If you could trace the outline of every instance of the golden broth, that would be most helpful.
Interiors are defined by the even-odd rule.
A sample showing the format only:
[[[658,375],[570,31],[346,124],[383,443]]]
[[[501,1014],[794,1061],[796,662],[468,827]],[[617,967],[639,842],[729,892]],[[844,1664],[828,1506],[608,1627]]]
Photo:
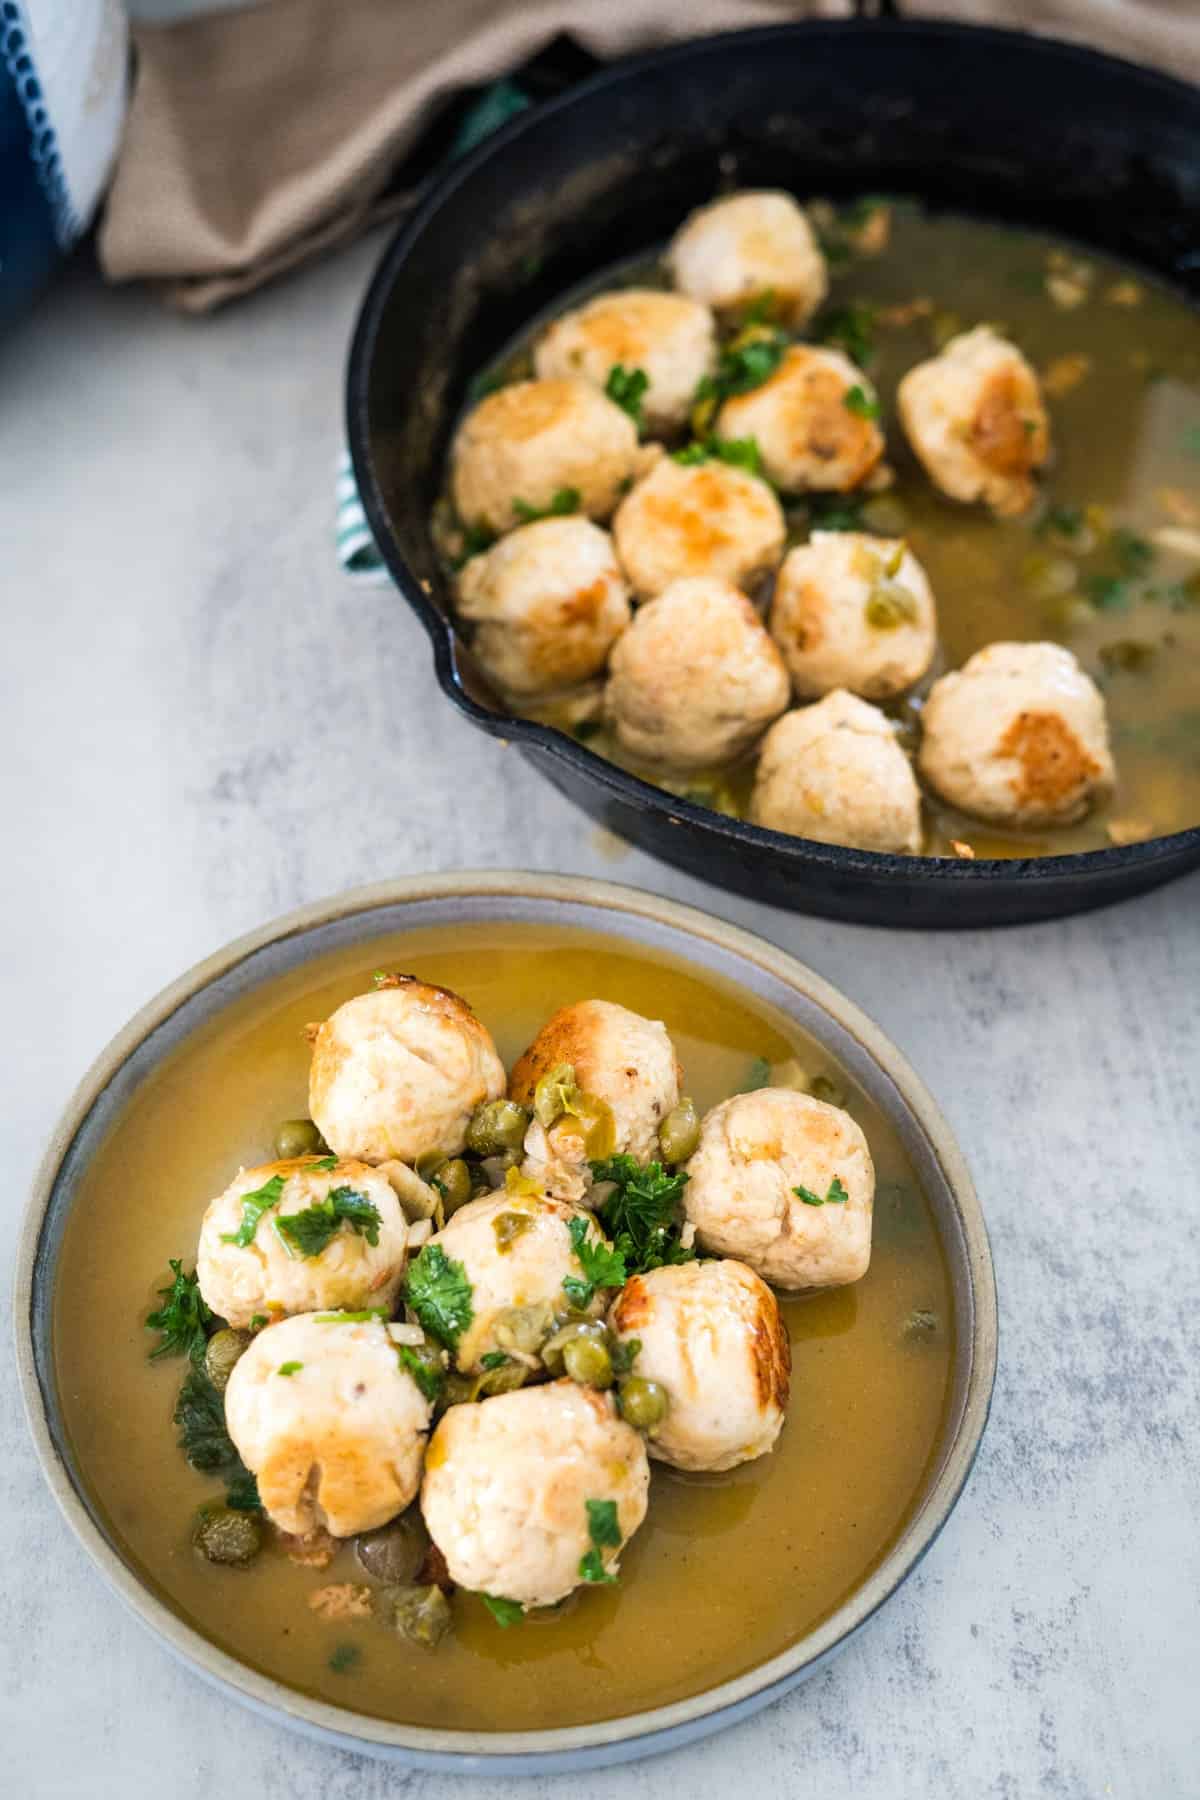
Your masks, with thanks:
[[[520,1730],[587,1722],[675,1701],[738,1675],[793,1643],[841,1603],[877,1564],[910,1516],[939,1443],[951,1384],[955,1324],[947,1269],[927,1204],[891,1127],[803,1033],[767,1005],[670,959],[579,932],[512,925],[418,930],[329,953],[243,997],[197,1032],[137,1092],[84,1174],[61,1249],[54,1315],[57,1385],[75,1460],[112,1535],[160,1598],[217,1644],[255,1668],[322,1700],[428,1728]],[[724,1476],[685,1477],[654,1464],[649,1518],[623,1555],[619,1587],[580,1592],[559,1611],[502,1631],[475,1597],[455,1597],[455,1632],[433,1653],[409,1646],[374,1620],[327,1623],[309,1609],[308,1595],[331,1582],[364,1579],[348,1546],[326,1572],[299,1568],[270,1548],[246,1571],[210,1566],[189,1543],[197,1506],[222,1494],[220,1481],[193,1472],[175,1446],[171,1414],[185,1365],[179,1358],[150,1365],[144,1319],[172,1255],[192,1268],[202,1210],[239,1167],[270,1159],[277,1121],[306,1113],[308,1052],[302,1027],[365,986],[377,966],[407,969],[464,993],[490,1027],[509,1064],[557,1005],[600,995],[666,1021],[685,1067],[687,1088],[704,1109],[744,1084],[751,1060],[798,1058],[807,1072],[833,1074],[870,1140],[879,1176],[873,1264],[856,1287],[783,1302],[795,1358],[789,1418],[775,1453]],[[904,1324],[914,1309],[936,1314],[936,1334],[906,1335]]]
[[[985,857],[1078,853],[1200,825],[1200,323],[1195,312],[1162,284],[1090,250],[1065,249],[1046,235],[893,203],[887,252],[832,261],[830,299],[805,336],[822,338],[839,308],[871,307],[874,356],[866,366],[878,391],[896,484],[857,516],[854,496],[832,496],[788,507],[789,542],[802,542],[832,508],[848,524],[906,537],[928,574],[938,605],[941,650],[929,675],[907,700],[889,707],[915,748],[920,700],[936,677],[995,640],[1049,639],[1068,645],[1105,694],[1117,772],[1114,798],[1070,829],[1002,833],[925,796],[925,849],[948,856],[957,842]],[[895,392],[900,377],[955,333],[988,321],[1022,348],[1045,383],[1055,455],[1030,514],[1011,521],[944,499],[921,470],[896,421]],[[747,813],[753,762],[674,779],[629,759],[603,727],[582,727],[589,747],[656,784],[738,817]],[[662,277],[644,266],[596,278],[589,291]],[[1182,530],[1196,537],[1191,554],[1166,546],[1156,534]],[[520,348],[500,365],[507,380],[529,370]],[[550,707],[535,715],[570,730],[570,710]]]

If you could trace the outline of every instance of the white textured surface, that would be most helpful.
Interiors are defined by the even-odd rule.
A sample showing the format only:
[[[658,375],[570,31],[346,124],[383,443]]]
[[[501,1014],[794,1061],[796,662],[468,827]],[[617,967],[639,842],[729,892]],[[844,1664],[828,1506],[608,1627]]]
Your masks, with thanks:
[[[1002,1368],[989,1436],[960,1510],[910,1585],[839,1660],[786,1702],[709,1744],[624,1771],[504,1785],[513,1795],[762,1797],[1171,1800],[1200,1793],[1200,1616],[1197,1168],[1200,1141],[1200,878],[1093,917],[1003,933],[916,937],[806,920],[733,899],[610,845],[528,768],[462,723],[432,685],[423,637],[389,592],[349,587],[334,568],[329,534],[344,345],[373,251],[365,246],[213,320],[184,322],[78,274],[0,354],[0,534],[6,637],[0,684],[4,963],[9,1045],[1,1207],[11,1241],[34,1157],[74,1079],[126,1016],[188,963],[282,909],[366,879],[453,865],[521,863],[619,878],[717,909],[795,951],[858,999],[903,1046],[941,1099],[971,1158],[991,1223],[1002,1299]],[[61,1524],[33,1465],[6,1356],[0,1360],[0,1505],[6,1549],[0,1586],[0,1790],[32,1800],[169,1795],[171,1800],[371,1800],[468,1794],[469,1783],[399,1770],[308,1743],[237,1709],[172,1663],[104,1590]]]

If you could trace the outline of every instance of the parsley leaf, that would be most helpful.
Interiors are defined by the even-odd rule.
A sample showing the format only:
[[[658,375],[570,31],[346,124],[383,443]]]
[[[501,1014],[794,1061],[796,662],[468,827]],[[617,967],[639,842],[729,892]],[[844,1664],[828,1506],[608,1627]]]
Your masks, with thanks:
[[[427,1243],[409,1267],[405,1279],[405,1295],[423,1328],[452,1349],[462,1332],[470,1325],[474,1316],[471,1284],[461,1263],[448,1257],[439,1245]]]
[[[760,478],[764,478],[761,452],[756,439],[751,436],[734,440],[711,436],[693,442],[673,453],[673,460],[683,466],[697,466],[711,459],[716,459],[732,467],[740,468]]]
[[[203,1360],[207,1340],[206,1327],[214,1318],[200,1291],[196,1273],[184,1275],[181,1260],[170,1259],[171,1285],[158,1290],[165,1304],[147,1315],[146,1328],[161,1332],[161,1342],[149,1353],[151,1361],[166,1355],[186,1353],[194,1364],[199,1365]]]
[[[835,1174],[825,1195],[821,1196],[802,1184],[795,1186],[792,1190],[806,1205],[818,1207],[828,1204],[844,1204],[850,1197],[839,1176]]]
[[[235,1244],[244,1248],[249,1246],[254,1240],[258,1224],[264,1213],[280,1200],[284,1186],[284,1178],[277,1173],[261,1186],[241,1196],[243,1214],[241,1224],[236,1232],[222,1234],[222,1241]]]
[[[378,1244],[381,1216],[374,1204],[363,1195],[347,1185],[330,1190],[323,1200],[298,1213],[280,1216],[275,1219],[275,1229],[289,1254],[312,1258],[321,1254],[344,1223],[359,1235],[364,1236],[373,1248]]]
[[[626,369],[621,363],[612,365],[605,386],[604,393],[630,416],[640,431],[643,425],[643,399],[649,387],[649,378],[644,370],[638,367]]]
[[[494,534],[484,525],[478,523],[470,525],[463,525],[461,532],[461,547],[453,562],[454,569],[458,570],[471,558],[488,550],[496,540]]]
[[[481,1593],[480,1597],[498,1624],[505,1629],[522,1622],[525,1616],[524,1606],[519,1603],[497,1596]]]
[[[1122,572],[1128,575],[1136,575],[1144,572],[1154,560],[1155,553],[1153,545],[1145,538],[1126,527],[1118,527],[1112,534],[1111,545]]]
[[[481,1367],[486,1370],[492,1370],[504,1366],[509,1360],[505,1352],[497,1350],[485,1353],[480,1359]]]
[[[643,1166],[628,1154],[619,1154],[604,1161],[590,1164],[596,1180],[616,1183],[613,1191],[598,1210],[613,1241],[615,1253],[623,1262],[627,1275],[693,1259],[693,1252],[679,1243],[679,1212],[683,1189],[689,1179],[685,1172],[668,1173],[662,1162],[655,1161]]]
[[[589,1220],[576,1216],[569,1221],[568,1229],[573,1251],[583,1270],[585,1279],[570,1276],[564,1277],[562,1286],[573,1306],[582,1311],[589,1306],[597,1289],[622,1287],[627,1279],[625,1263],[621,1253],[602,1241],[588,1240]]]
[[[843,402],[847,410],[857,416],[867,420],[877,420],[880,415],[880,406],[878,400],[871,396],[861,384],[854,384],[843,394]]]
[[[1100,611],[1123,610],[1129,605],[1128,581],[1118,576],[1093,573],[1084,583],[1084,590],[1089,601]]]
[[[579,1575],[584,1581],[594,1584],[614,1584],[618,1578],[605,1567],[601,1551],[593,1547],[587,1551],[581,1559],[579,1566]]]
[[[356,1666],[361,1657],[360,1647],[352,1644],[344,1643],[336,1646],[328,1659],[328,1666],[332,1672],[346,1673]]]
[[[616,1339],[612,1342],[610,1354],[614,1373],[619,1376],[630,1373],[642,1348],[642,1341],[635,1337],[627,1340]]]
[[[872,360],[875,352],[875,330],[878,310],[868,303],[853,302],[829,312],[819,323],[816,335],[822,343],[840,349],[859,367],[864,367]]]
[[[616,1502],[610,1499],[601,1500],[589,1499],[585,1501],[591,1541],[598,1548],[611,1547],[619,1548],[622,1541]]]
[[[538,508],[517,497],[512,500],[512,511],[519,523],[525,524],[548,518],[574,514],[579,509],[581,497],[580,491],[572,487],[564,487],[555,491],[548,505],[543,508]]]
[[[396,1346],[397,1356],[400,1364],[412,1377],[424,1398],[431,1402],[436,1401],[441,1392],[445,1379],[445,1373],[439,1363],[433,1360],[432,1351],[423,1356],[411,1345],[401,1344]]]
[[[756,1091],[770,1085],[772,1070],[771,1061],[759,1055],[751,1062],[746,1079],[738,1092],[747,1093]]]
[[[721,398],[750,391],[764,384],[776,372],[788,347],[788,338],[784,332],[768,325],[757,323],[721,349],[715,383]]]
[[[178,1445],[193,1468],[203,1473],[220,1473],[227,1484],[229,1505],[239,1510],[256,1510],[260,1504],[255,1478],[246,1468],[226,1429],[223,1397],[205,1373],[199,1368],[192,1368],[182,1384],[172,1419],[179,1433]]]
[[[325,1172],[331,1172],[337,1168],[339,1159],[334,1154],[318,1158],[311,1166],[314,1171]]]
[[[289,1361],[279,1365],[276,1372],[279,1376],[290,1377],[303,1368],[303,1363],[298,1361]]]

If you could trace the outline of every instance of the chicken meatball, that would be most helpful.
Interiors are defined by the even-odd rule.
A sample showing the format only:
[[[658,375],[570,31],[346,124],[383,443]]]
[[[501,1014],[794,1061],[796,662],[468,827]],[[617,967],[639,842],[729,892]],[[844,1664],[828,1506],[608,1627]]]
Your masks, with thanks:
[[[677,581],[640,610],[612,653],[605,706],[619,745],[632,756],[685,771],[731,760],[751,748],[768,725],[787,707],[790,689],[784,662],[750,601],[735,586],[714,576]]]
[[[417,1493],[431,1408],[411,1375],[401,1366],[389,1327],[380,1320],[358,1321],[313,1314],[293,1317],[260,1332],[233,1368],[225,1394],[226,1427],[245,1464],[256,1477],[261,1500],[270,1517],[284,1531],[303,1536],[321,1527],[338,1538],[376,1529],[404,1509]]]
[[[620,1549],[646,1516],[649,1471],[645,1448],[637,1432],[618,1418],[612,1397],[564,1380],[449,1408],[438,1425],[429,1446],[421,1503],[426,1525],[456,1585],[532,1607],[554,1605],[587,1579],[596,1562],[615,1574]],[[592,1534],[591,1502],[614,1502],[621,1545],[595,1545]]]
[[[515,531],[467,562],[458,579],[457,605],[460,616],[475,623],[472,650],[500,692],[519,701],[542,700],[582,685],[602,673],[611,647],[630,621],[629,593],[607,533],[587,519],[575,516],[536,521]]]
[[[587,381],[572,379],[521,381],[499,389],[483,399],[460,426],[451,452],[451,487],[455,510],[463,522],[498,534],[528,520],[528,509],[546,513],[564,493],[577,495],[576,508],[589,517],[606,520],[639,468],[638,431],[631,417]]]
[[[392,1187],[382,1174],[360,1161],[307,1158],[280,1161],[240,1172],[230,1186],[207,1207],[201,1229],[196,1269],[205,1303],[232,1327],[247,1327],[256,1316],[274,1317],[322,1309],[380,1307],[391,1310],[404,1269],[408,1237],[407,1221]]]
[[[429,1241],[463,1268],[471,1289],[471,1319],[455,1345],[456,1363],[462,1373],[479,1373],[484,1355],[499,1351],[534,1355],[554,1328],[556,1313],[566,1312],[572,1303],[563,1285],[565,1279],[582,1279],[583,1272],[571,1236],[572,1221],[582,1219],[586,1241],[598,1245],[605,1241],[591,1214],[551,1198],[501,1190],[460,1206],[443,1229]],[[587,1309],[593,1315],[602,1309],[602,1296]]]
[[[724,438],[753,438],[757,443],[767,477],[784,491],[846,491],[859,487],[878,470],[886,444],[875,418],[877,407],[874,391],[866,376],[840,350],[796,344],[786,350],[774,374],[758,387],[726,400],[718,414],[717,431]]]
[[[761,826],[816,841],[896,854],[918,854],[921,845],[920,794],[910,765],[887,718],[872,705],[837,689],[816,704],[787,714],[768,731],[761,748],[750,808],[751,821]]]
[[[681,1068],[666,1026],[615,1003],[596,999],[573,1003],[559,1010],[544,1026],[513,1067],[509,1085],[510,1097],[541,1114],[532,1120],[525,1141],[525,1173],[543,1182],[549,1191],[574,1201],[585,1200],[590,1182],[589,1157],[599,1154],[630,1154],[643,1163],[659,1157],[659,1126],[680,1100]],[[572,1068],[576,1087],[608,1111],[600,1125],[612,1124],[603,1146],[590,1141],[589,1119],[568,1111],[556,1118],[539,1097],[539,1083],[554,1070],[565,1067]]]
[[[860,1126],[844,1110],[791,1089],[766,1088],[727,1099],[704,1117],[698,1149],[688,1163],[689,1181],[683,1195],[686,1213],[704,1250],[740,1259],[771,1284],[789,1290],[845,1285],[864,1276],[870,1260],[874,1173],[869,1147]]]
[[[555,320],[534,350],[535,373],[542,378],[580,377],[603,391],[614,367],[643,372],[648,383],[640,399],[644,429],[648,435],[671,433],[685,425],[697,384],[716,366],[716,326],[708,307],[680,294],[633,288],[600,295]]]
[[[773,319],[799,330],[823,302],[829,285],[825,259],[803,209],[785,192],[742,192],[694,211],[676,234],[667,251],[666,262],[675,286],[729,318],[740,316],[755,302],[769,302]]]
[[[903,693],[927,672],[936,650],[937,624],[932,593],[923,568],[902,540],[885,539],[855,532],[815,532],[807,543],[788,552],[776,583],[769,628],[784,657],[798,698],[818,698],[840,687],[869,699],[881,700]]]
[[[1069,650],[1055,643],[996,643],[974,654],[961,670],[945,675],[932,687],[922,714],[923,737],[918,757],[920,772],[942,798],[970,815],[999,824],[1027,827],[1071,824],[1081,819],[1095,802],[1111,792],[1114,776],[1103,697]]]
[[[320,1025],[315,1037],[310,1074],[310,1114],[324,1138],[337,1153],[377,1164],[392,1158],[411,1164],[423,1152],[438,1150],[453,1158],[463,1149],[468,1121],[477,1104],[503,1095],[507,1077],[490,1034],[460,996],[407,975],[381,977],[373,991],[348,1000]]]
[[[964,502],[983,501],[1003,516],[1026,511],[1035,493],[1033,474],[1047,461],[1050,451],[1048,420],[1036,374],[1019,350],[983,325],[950,341],[938,355],[909,370],[898,387],[898,412],[908,440],[933,482],[949,497]]]
[[[783,552],[786,528],[781,506],[769,486],[751,473],[716,460],[686,466],[664,457],[622,502],[612,523],[617,554],[639,600],[651,599],[679,579],[711,575],[748,589],[777,567]]]
[[[757,1274],[737,1260],[709,1260],[659,1268],[631,1278],[615,1302],[608,1323],[620,1341],[639,1343],[634,1366],[637,1375],[660,1384],[668,1395],[668,1411],[647,1444],[650,1455],[679,1468],[696,1471],[723,1471],[771,1451],[782,1427],[789,1393],[790,1347],[774,1295]]]

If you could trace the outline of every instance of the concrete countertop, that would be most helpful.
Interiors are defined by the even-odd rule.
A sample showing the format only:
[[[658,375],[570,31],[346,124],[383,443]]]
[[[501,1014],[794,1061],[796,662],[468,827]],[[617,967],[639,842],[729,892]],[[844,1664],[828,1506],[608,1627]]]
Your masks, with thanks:
[[[1001,1298],[1001,1368],[991,1427],[959,1511],[917,1575],[842,1657],[784,1703],[705,1745],[620,1771],[505,1783],[513,1796],[784,1796],[1025,1800],[1200,1795],[1200,1400],[1200,1255],[1196,1229],[1200,1122],[1200,876],[1103,914],[1008,932],[917,936],[808,920],[722,895],[604,837],[521,761],[463,723],[433,685],[424,638],[390,591],[349,586],[332,560],[331,520],[345,342],[376,246],[366,245],[210,321],[182,321],[77,269],[0,350],[0,537],[7,651],[2,662],[3,936],[9,1047],[1,1208],[11,1243],[35,1158],[71,1086],[107,1038],[156,989],[225,940],[302,901],[410,870],[509,864],[604,875],[709,907],[785,945],[846,990],[892,1034],[939,1097],[971,1160],[991,1226]],[[7,1357],[0,1364],[0,1509],[8,1545],[0,1591],[2,1791],[36,1800],[60,1796],[336,1800],[465,1795],[483,1788],[324,1749],[240,1710],[173,1663],[103,1587],[63,1526],[37,1472]]]

